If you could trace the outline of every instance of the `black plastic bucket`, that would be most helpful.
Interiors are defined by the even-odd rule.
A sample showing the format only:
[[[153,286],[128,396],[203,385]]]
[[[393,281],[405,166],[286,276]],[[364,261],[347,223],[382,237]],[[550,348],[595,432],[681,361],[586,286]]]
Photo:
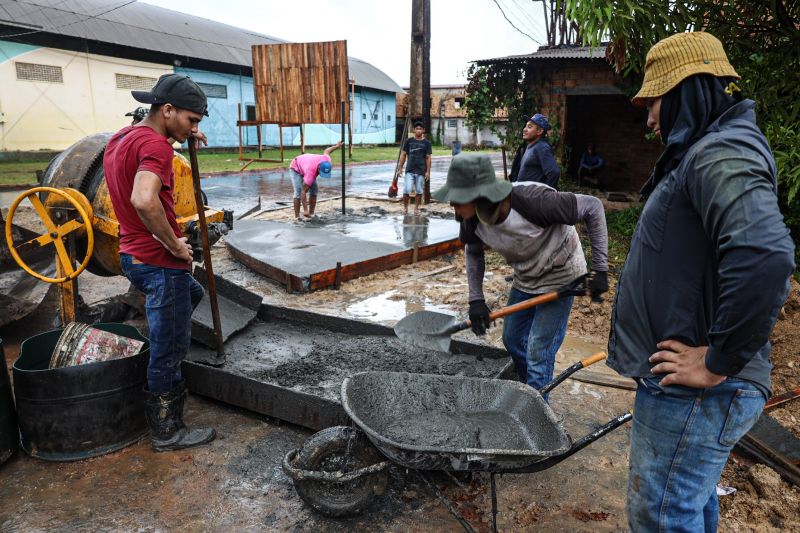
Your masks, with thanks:
[[[3,342],[0,338],[0,375],[0,408],[0,464],[2,464],[10,458],[18,448],[19,434],[8,372],[3,347]]]
[[[144,411],[144,391],[149,351],[147,340],[135,327],[123,324],[94,324],[94,327],[123,336],[146,341],[140,353],[130,357],[69,367],[48,369],[52,352],[63,330],[54,330],[28,338],[22,343],[19,357],[13,365],[14,387],[21,448],[31,456],[50,461],[68,461],[88,458],[118,450],[141,439],[148,431]]]

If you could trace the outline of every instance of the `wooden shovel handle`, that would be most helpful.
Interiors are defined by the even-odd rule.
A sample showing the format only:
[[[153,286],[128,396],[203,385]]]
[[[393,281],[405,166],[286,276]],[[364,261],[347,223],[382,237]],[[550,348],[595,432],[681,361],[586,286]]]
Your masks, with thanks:
[[[505,307],[491,313],[489,316],[490,321],[492,321],[523,310],[529,309],[538,305],[556,300],[559,296],[559,292],[553,291],[515,304],[510,306]]]

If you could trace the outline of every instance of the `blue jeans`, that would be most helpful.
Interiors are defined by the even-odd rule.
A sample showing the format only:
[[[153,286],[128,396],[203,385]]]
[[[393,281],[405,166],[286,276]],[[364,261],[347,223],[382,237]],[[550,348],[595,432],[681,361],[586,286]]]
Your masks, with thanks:
[[[302,187],[304,180],[302,175],[290,168],[290,174],[292,182],[293,190],[293,199],[301,199]],[[308,192],[309,196],[318,196],[318,185],[316,179],[313,184],[309,187]]]
[[[718,502],[715,488],[732,447],[756,422],[767,399],[751,382],[729,378],[720,385],[707,389],[696,389],[684,387],[669,387],[667,392],[656,386],[660,378],[640,379],[635,400],[631,442],[630,470],[628,484],[627,512],[630,530],[634,532],[713,532],[717,530]]]
[[[574,297],[569,296],[509,315],[504,319],[503,334],[503,342],[511,357],[521,381],[538,390],[552,380],[556,353],[563,342]],[[512,287],[509,295],[508,306],[535,296]]]
[[[409,196],[413,190],[416,194],[422,194],[424,191],[424,186],[425,176],[421,174],[412,173],[406,172],[404,178],[404,195]]]
[[[194,309],[199,303],[204,293],[203,288],[187,270],[166,268],[133,262],[133,257],[126,254],[120,254],[122,272],[129,279],[136,289],[145,294],[145,307],[149,330],[150,356],[147,373],[148,388],[151,393],[160,394],[170,391],[182,381],[181,364],[188,350],[191,336],[191,316]]]

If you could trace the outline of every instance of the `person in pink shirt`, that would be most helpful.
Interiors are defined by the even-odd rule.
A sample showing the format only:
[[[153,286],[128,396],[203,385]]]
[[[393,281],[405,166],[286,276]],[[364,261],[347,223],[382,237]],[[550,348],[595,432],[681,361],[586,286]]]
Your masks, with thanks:
[[[294,213],[296,218],[300,218],[299,212],[302,203],[304,217],[313,217],[318,189],[317,177],[329,178],[331,176],[332,164],[330,154],[343,145],[342,140],[336,144],[326,149],[322,155],[314,154],[303,154],[296,157],[292,160],[290,167],[294,196]],[[306,197],[308,192],[308,202]]]

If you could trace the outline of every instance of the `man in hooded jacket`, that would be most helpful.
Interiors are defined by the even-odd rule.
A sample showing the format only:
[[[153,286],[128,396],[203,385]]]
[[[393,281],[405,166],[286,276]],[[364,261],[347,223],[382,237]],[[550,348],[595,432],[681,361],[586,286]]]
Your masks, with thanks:
[[[655,44],[647,55],[643,85],[632,103],[648,108],[648,124],[666,146],[642,192],[647,199],[617,286],[609,343],[609,366],[638,382],[633,417],[627,511],[631,531],[716,531],[718,510],[715,486],[733,446],[755,423],[770,392],[769,336],[788,291],[793,264],[793,244],[778,208],[775,164],[766,139],[755,123],[754,102],[743,98],[736,82],[739,77],[727,59],[720,41],[706,32],[676,34]]]

